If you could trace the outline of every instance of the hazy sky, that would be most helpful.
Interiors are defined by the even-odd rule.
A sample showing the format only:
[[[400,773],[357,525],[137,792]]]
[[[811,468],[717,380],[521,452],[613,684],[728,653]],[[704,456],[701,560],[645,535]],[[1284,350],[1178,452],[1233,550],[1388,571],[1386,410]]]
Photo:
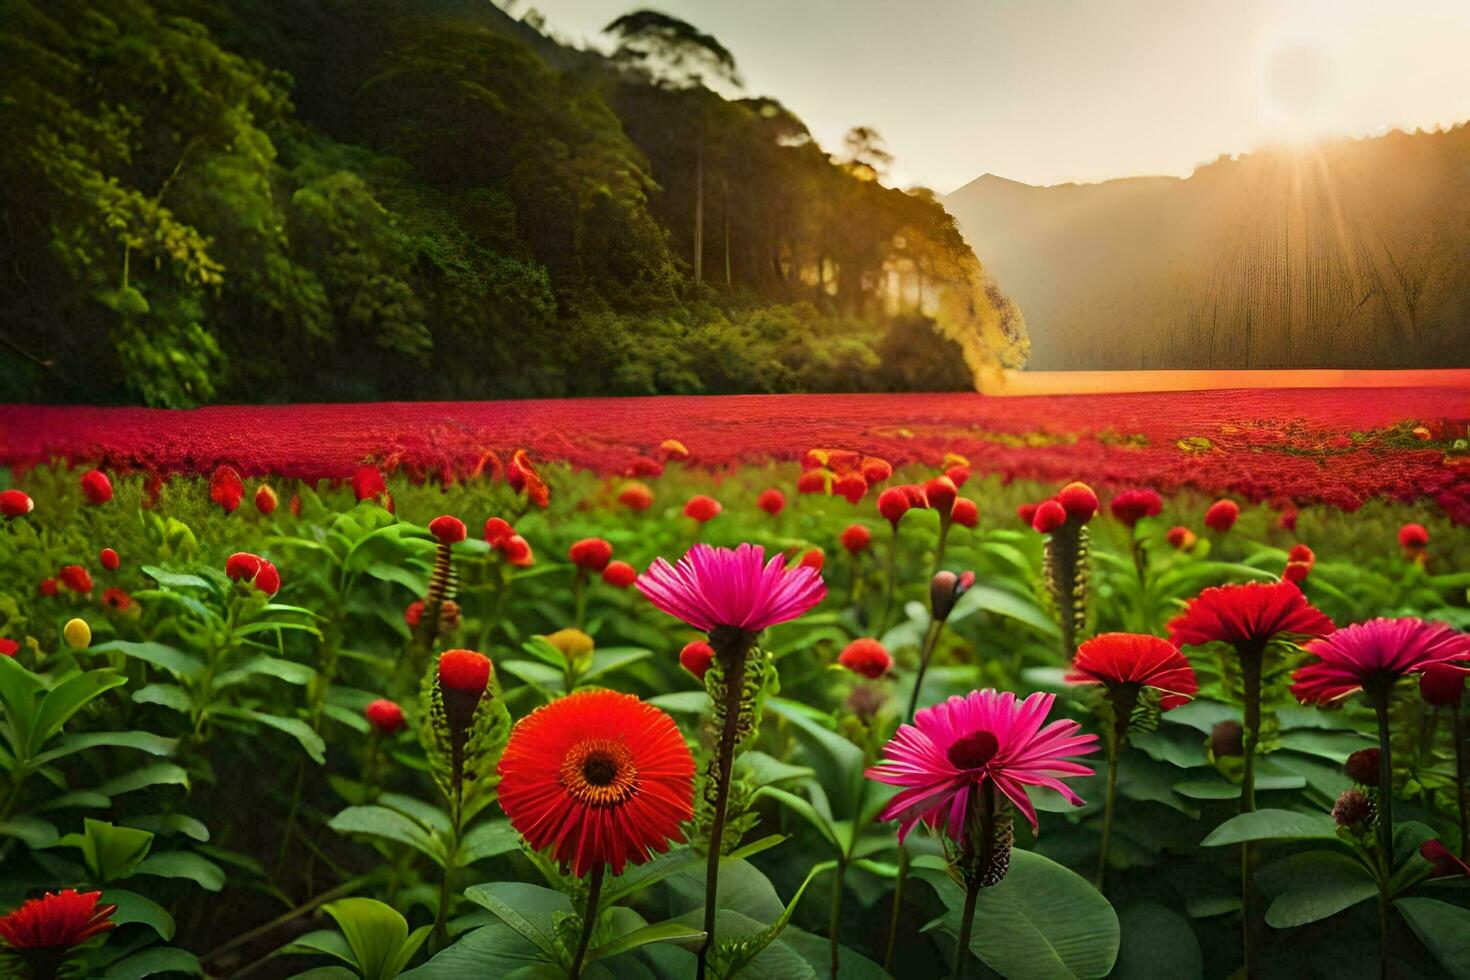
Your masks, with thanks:
[[[1394,127],[1431,126],[1470,118],[1470,0],[869,0],[531,0],[557,35],[601,44],[600,29],[620,14],[644,5],[678,16],[719,38],[735,55],[751,94],[776,96],[805,120],[824,147],[835,149],[848,126],[866,123],[882,132],[896,158],[890,184],[924,183],[946,193],[986,171],[1039,185],[1143,174],[1186,174],[1198,163],[1272,142],[1328,133],[1363,135]]]

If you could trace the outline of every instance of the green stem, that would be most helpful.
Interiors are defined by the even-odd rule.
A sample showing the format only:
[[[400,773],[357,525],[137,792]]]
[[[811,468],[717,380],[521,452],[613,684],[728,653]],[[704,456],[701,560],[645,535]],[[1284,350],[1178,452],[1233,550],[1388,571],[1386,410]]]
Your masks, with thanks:
[[[1451,731],[1454,742],[1454,753],[1458,790],[1458,806],[1460,830],[1460,856],[1462,860],[1470,861],[1470,764],[1467,764],[1467,728],[1464,710],[1458,702],[1453,708]]]
[[[1094,884],[1100,892],[1104,891],[1109,845],[1114,816],[1119,752],[1117,748],[1110,746],[1108,761],[1108,775],[1106,789],[1103,824]]]
[[[1378,842],[1388,874],[1393,874],[1393,830],[1392,797],[1393,793],[1391,747],[1388,712],[1389,690],[1375,693],[1371,698],[1377,718],[1380,746],[1379,769],[1378,828]]]
[[[952,522],[948,515],[941,515],[941,520],[934,563],[931,573],[931,577],[941,570],[948,537]]]
[[[943,621],[931,621],[921,650],[920,663],[916,675],[905,717],[907,723],[912,723],[915,714],[924,676],[944,625]]]
[[[723,700],[723,721],[715,760],[716,793],[706,867],[706,891],[703,929],[706,935],[698,954],[696,980],[705,980],[708,968],[708,953],[714,944],[718,893],[718,880],[734,756],[739,726],[746,662],[752,642],[750,635],[742,633],[737,637],[721,636],[712,631],[711,640],[715,642],[724,685]]]
[[[884,603],[880,623],[880,629],[875,632],[881,637],[890,623],[896,588],[896,562],[898,547],[898,525],[893,523],[890,544],[887,555],[886,574],[886,586]]]
[[[883,965],[885,972],[892,972],[892,965],[899,925],[903,894],[909,866],[908,852],[902,843],[899,843],[899,863],[893,896],[888,935]]]
[[[1245,732],[1242,789],[1240,813],[1253,812],[1255,808],[1255,762],[1261,724],[1261,692],[1264,651],[1258,648],[1248,647],[1240,650],[1243,680]],[[1244,961],[1244,976],[1253,976],[1252,947],[1253,913],[1253,884],[1251,872],[1251,849],[1248,841],[1241,844],[1242,945]]]
[[[963,978],[970,954],[969,949],[976,903],[980,888],[980,879],[977,875],[967,886],[965,902],[961,918],[960,929],[955,956],[953,974],[955,978]]]
[[[845,857],[838,860],[834,876],[829,926],[831,975],[834,980],[838,977],[840,962],[840,947],[839,938],[845,874],[847,863]]]
[[[438,951],[447,939],[447,923],[457,869],[456,859],[460,849],[462,828],[462,782],[460,771],[462,762],[456,759],[454,769],[453,795],[451,801],[451,837],[443,872],[434,928],[431,933],[431,951]]]
[[[585,956],[596,921],[601,888],[606,868],[606,864],[600,863],[594,867],[589,883],[589,889],[585,913],[577,948],[568,974],[569,980],[575,980],[579,977]]]
[[[580,567],[576,571],[573,586],[574,608],[574,627],[578,630],[583,630],[585,625],[587,595],[585,570]]]

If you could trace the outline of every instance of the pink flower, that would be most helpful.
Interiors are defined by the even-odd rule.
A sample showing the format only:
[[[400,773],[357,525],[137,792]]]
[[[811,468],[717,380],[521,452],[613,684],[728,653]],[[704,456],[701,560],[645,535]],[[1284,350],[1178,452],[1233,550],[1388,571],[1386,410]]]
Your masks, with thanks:
[[[1019,702],[1015,694],[987,689],[919,710],[912,725],[903,725],[885,748],[885,760],[865,772],[869,778],[902,788],[880,815],[881,820],[898,820],[900,841],[921,820],[962,842],[966,810],[987,779],[1026,816],[1034,829],[1037,825],[1036,812],[1027,792],[1027,786],[1043,786],[1056,791],[1075,806],[1084,802],[1062,781],[1062,777],[1092,775],[1092,770],[1063,757],[1093,752],[1099,747],[1095,735],[1079,734],[1080,726],[1072,720],[1059,720],[1042,727],[1056,696],[1038,692]]]
[[[1307,645],[1306,651],[1318,658],[1294,671],[1291,692],[1303,703],[1323,705],[1335,703],[1364,688],[1386,691],[1401,676],[1422,671],[1428,666],[1470,656],[1470,638],[1441,623],[1429,622],[1413,617],[1394,619],[1380,618],[1342,628]]]
[[[675,566],[658,558],[637,581],[638,588],[657,608],[705,632],[721,627],[733,627],[752,633],[798,618],[822,601],[827,590],[818,571],[802,564],[787,570],[779,553],[766,562],[763,546],[743,544],[734,550],[697,544]]]

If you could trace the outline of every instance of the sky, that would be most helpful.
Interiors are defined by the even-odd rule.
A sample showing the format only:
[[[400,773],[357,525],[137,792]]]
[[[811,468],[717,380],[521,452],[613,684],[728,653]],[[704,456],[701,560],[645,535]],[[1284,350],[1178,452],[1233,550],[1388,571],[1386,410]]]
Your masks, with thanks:
[[[896,160],[886,182],[900,187],[922,183],[945,194],[986,172],[1038,185],[1152,174],[1186,175],[1200,162],[1277,143],[1450,124],[1470,118],[1470,0],[732,0],[531,0],[553,33],[578,43],[605,46],[600,30],[615,17],[645,5],[682,18],[718,38],[735,56],[750,95],[773,95],[803,118],[823,147],[833,151],[851,125],[871,125],[884,136]]]

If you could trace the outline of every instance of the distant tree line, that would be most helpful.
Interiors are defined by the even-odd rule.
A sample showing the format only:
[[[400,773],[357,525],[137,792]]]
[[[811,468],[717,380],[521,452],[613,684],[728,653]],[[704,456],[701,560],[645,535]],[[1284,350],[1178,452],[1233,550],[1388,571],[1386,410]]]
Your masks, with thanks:
[[[879,134],[857,127],[835,157],[819,149],[800,120],[774,100],[722,96],[740,84],[734,55],[688,23],[641,10],[609,24],[612,55],[572,48],[486,4],[454,0],[216,2],[212,0],[0,0],[0,400],[62,400],[183,406],[222,401],[504,397],[617,394],[960,389],[993,367],[1023,363],[1028,343],[1020,311],[994,286],[934,194],[884,187],[885,152]]]

